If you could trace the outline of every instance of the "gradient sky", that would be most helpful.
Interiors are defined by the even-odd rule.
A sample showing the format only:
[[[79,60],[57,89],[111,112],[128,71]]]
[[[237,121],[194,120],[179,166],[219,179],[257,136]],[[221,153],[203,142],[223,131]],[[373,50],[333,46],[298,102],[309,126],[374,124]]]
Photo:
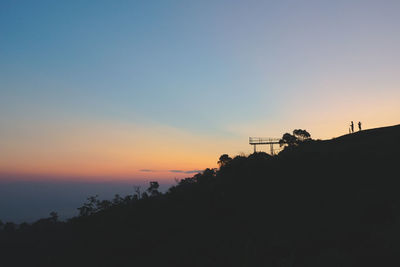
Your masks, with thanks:
[[[0,2],[0,171],[2,179],[80,179],[138,179],[151,178],[168,179],[190,175],[197,170],[215,166],[219,155],[226,153],[231,155],[253,152],[247,141],[249,136],[277,137],[296,128],[306,128],[314,138],[327,139],[347,133],[349,122],[361,120],[365,128],[397,124],[400,120],[400,1],[330,1],[217,1],[6,1]]]

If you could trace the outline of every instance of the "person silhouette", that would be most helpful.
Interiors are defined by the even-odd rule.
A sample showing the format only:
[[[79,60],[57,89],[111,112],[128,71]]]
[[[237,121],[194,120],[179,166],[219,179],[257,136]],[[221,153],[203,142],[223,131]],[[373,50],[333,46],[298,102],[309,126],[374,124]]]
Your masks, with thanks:
[[[362,129],[361,126],[361,122],[359,120],[358,125],[359,131],[363,130]]]
[[[351,132],[354,133],[354,125],[353,121],[351,121],[350,128],[351,128]]]

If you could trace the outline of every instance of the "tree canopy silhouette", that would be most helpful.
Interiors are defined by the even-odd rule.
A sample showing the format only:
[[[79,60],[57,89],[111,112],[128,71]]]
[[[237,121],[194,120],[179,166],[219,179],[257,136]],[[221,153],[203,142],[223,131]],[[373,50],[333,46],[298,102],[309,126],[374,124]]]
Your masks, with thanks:
[[[221,167],[222,167],[228,164],[232,159],[228,154],[224,154],[220,156],[218,161],[218,165]]]
[[[159,185],[160,184],[156,181],[152,181],[151,183],[150,181],[150,185],[148,189],[147,188],[147,192],[151,195],[150,196],[154,197],[159,195],[161,193],[158,191]]]
[[[280,146],[284,146],[286,145],[290,147],[292,146],[296,146],[306,141],[311,140],[311,135],[305,130],[299,129],[295,129],[294,131],[293,129],[293,134],[287,133],[285,133],[282,137],[279,142]]]
[[[297,139],[299,142],[303,142],[311,139],[311,137],[310,133],[305,130],[299,129],[295,129],[293,132],[293,134]]]

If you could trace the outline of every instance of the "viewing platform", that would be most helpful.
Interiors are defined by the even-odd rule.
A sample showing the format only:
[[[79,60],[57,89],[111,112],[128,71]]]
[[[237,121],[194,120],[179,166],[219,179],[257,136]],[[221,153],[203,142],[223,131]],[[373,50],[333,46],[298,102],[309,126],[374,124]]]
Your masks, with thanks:
[[[254,152],[256,152],[256,146],[259,145],[270,145],[270,154],[273,155],[274,155],[274,145],[279,145],[280,138],[273,138],[255,137],[249,137],[249,144],[254,146]]]

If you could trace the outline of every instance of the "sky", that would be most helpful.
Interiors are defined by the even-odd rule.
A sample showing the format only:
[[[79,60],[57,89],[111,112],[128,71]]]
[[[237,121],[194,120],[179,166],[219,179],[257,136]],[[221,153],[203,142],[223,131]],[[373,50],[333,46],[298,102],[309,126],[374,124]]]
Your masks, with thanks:
[[[155,179],[165,182],[191,175],[208,167],[215,167],[219,156],[225,153],[232,155],[251,153],[253,148],[248,144],[248,136],[281,137],[283,133],[299,128],[307,129],[315,139],[328,139],[348,133],[349,121],[361,121],[364,129],[397,124],[400,120],[400,16],[400,2],[387,0],[337,1],[242,1],[230,0],[194,1],[73,1],[20,1],[2,0],[0,7],[0,182],[33,181],[92,182],[127,181],[140,182]]]

